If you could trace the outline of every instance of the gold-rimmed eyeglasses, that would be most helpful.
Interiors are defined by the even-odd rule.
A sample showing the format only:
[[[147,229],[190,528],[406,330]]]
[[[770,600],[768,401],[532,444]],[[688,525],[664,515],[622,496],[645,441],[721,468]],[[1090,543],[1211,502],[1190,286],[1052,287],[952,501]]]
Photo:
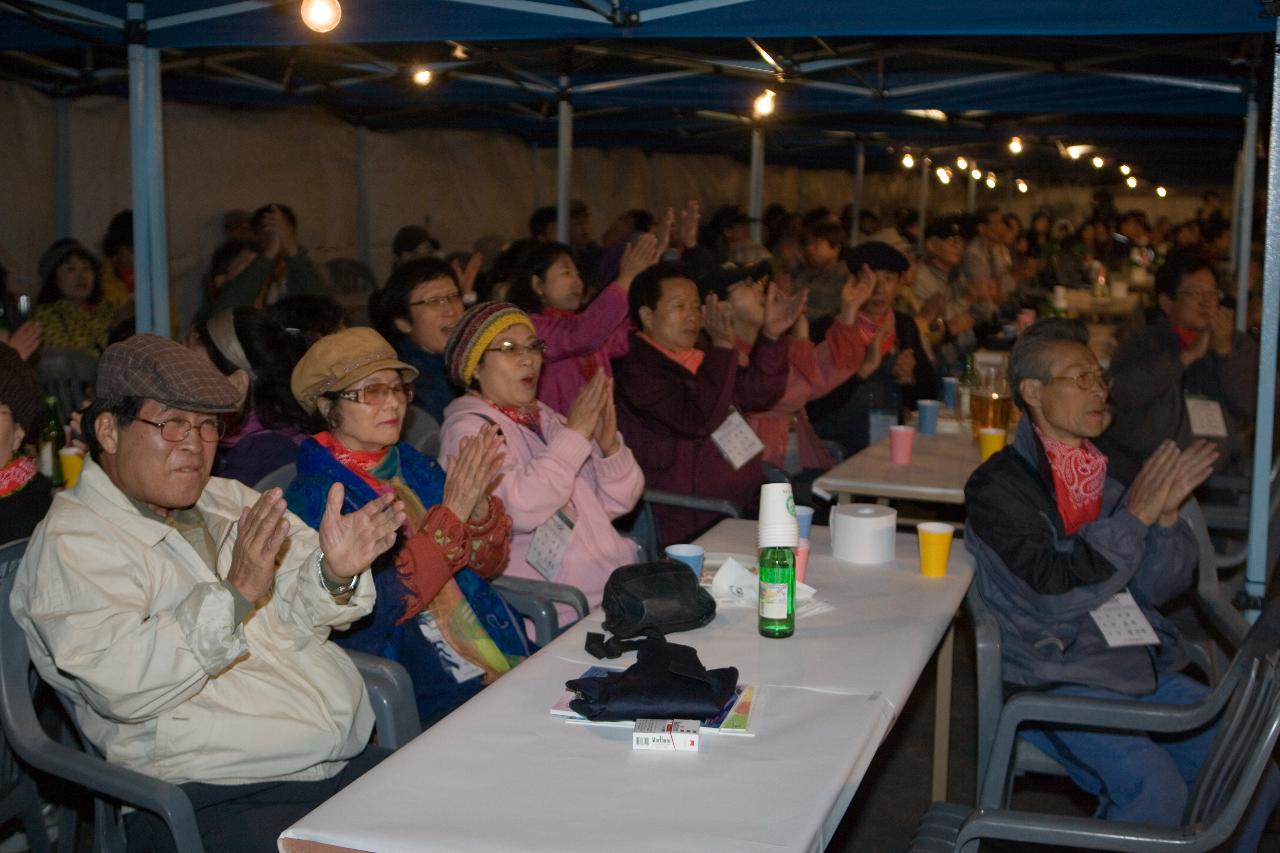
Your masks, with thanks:
[[[226,424],[218,419],[208,419],[195,424],[185,419],[172,419],[159,422],[155,422],[140,418],[134,419],[159,429],[162,438],[167,441],[176,443],[185,440],[193,429],[198,429],[198,433],[201,440],[210,443],[216,442],[225,434]]]

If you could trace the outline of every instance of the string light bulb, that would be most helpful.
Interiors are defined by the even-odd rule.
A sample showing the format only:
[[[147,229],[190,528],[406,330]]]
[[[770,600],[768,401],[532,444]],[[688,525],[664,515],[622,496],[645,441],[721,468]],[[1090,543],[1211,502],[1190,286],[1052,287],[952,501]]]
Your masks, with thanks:
[[[338,0],[303,0],[300,11],[303,22],[308,28],[317,33],[327,33],[335,29],[341,20],[342,10]]]
[[[1136,177],[1131,175],[1126,180],[1126,185],[1131,189],[1136,189],[1138,182]]]
[[[994,172],[988,172],[985,180],[986,186],[990,189],[995,189],[997,185],[997,179]]]
[[[756,118],[761,118],[770,115],[775,111],[775,98],[776,94],[772,89],[767,89],[756,98],[753,104],[753,112]]]
[[[1119,170],[1122,175],[1129,176],[1132,171],[1131,167],[1127,164],[1120,164]]]
[[[963,156],[958,156],[956,160],[956,166],[962,171],[967,171],[969,168],[969,163],[967,159]]]
[[[908,170],[913,168],[915,164],[915,159],[909,151],[904,153],[901,162],[903,167]]]
[[[1008,146],[1009,150],[1015,155],[1020,154],[1023,150],[1023,142],[1019,136],[1013,136],[1010,140]]]
[[[1084,154],[1087,149],[1087,146],[1081,145],[1072,145],[1074,146],[1069,146],[1065,149],[1069,158],[1073,160],[1078,160]]]
[[[950,168],[944,167],[938,167],[935,172],[938,180],[944,185],[946,185],[950,183],[952,175]]]
[[[1159,198],[1165,198],[1168,193],[1167,189],[1163,186],[1157,186],[1155,190],[1156,194]]]
[[[982,170],[975,168],[970,173],[971,177],[975,180],[981,180],[983,176]]]
[[[411,79],[416,85],[424,87],[430,84],[432,80],[432,71],[423,65],[417,65],[412,69]]]
[[[1025,194],[1029,191],[1029,187],[1025,180],[1019,178],[1015,182],[1016,187],[1019,193]]]
[[[1100,156],[1096,156],[1092,158],[1092,165],[1097,169],[1101,169],[1105,163],[1104,159]]]

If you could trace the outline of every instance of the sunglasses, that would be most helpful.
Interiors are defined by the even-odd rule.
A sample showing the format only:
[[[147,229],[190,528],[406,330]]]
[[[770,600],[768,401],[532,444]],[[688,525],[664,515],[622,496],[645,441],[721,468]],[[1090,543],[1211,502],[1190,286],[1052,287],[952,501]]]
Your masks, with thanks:
[[[360,388],[326,393],[321,395],[328,399],[335,400],[340,399],[372,406],[381,406],[393,395],[404,399],[408,402],[413,400],[413,387],[411,383],[374,383]]]

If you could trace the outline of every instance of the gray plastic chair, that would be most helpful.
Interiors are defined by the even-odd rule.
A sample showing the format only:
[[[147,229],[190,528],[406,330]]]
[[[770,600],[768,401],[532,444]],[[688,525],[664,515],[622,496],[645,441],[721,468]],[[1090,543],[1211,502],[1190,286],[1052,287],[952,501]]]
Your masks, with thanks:
[[[629,528],[621,531],[638,543],[644,560],[657,560],[663,557],[660,528],[652,509],[653,505],[658,504],[714,513],[731,518],[742,518],[743,512],[733,502],[723,499],[686,495],[653,489],[645,489],[634,520]]]
[[[93,852],[98,853],[124,853],[126,844],[120,808],[121,803],[150,811],[162,818],[172,834],[179,853],[201,853],[203,847],[190,800],[178,786],[108,763],[77,729],[79,748],[52,740],[41,727],[32,702],[31,669],[26,638],[7,605],[15,582],[12,570],[0,583],[0,722],[8,742],[21,759],[37,769],[88,790],[94,797],[94,825]],[[375,716],[376,731],[381,745],[397,749],[421,732],[411,681],[403,667],[396,662],[358,653],[350,654],[365,681]],[[4,560],[7,551],[0,551],[0,566]]]
[[[264,492],[275,486],[287,491],[296,476],[296,463],[288,463],[270,472],[261,478],[253,487],[259,492]]]
[[[402,427],[401,439],[422,454],[434,458],[438,457],[441,443],[441,427],[431,415],[417,405],[408,405],[404,423]]]
[[[1149,853],[1153,851],[1208,852],[1229,839],[1241,822],[1280,737],[1280,599],[1268,604],[1257,623],[1252,627],[1224,677],[1203,702],[1188,707],[1027,693],[1012,697],[1002,712],[977,810],[949,803],[934,803],[922,818],[910,848],[911,853],[976,853],[981,839],[998,839],[1064,847]],[[1176,733],[1194,730],[1217,719],[1216,736],[1187,803],[1181,826],[1172,828],[1136,823],[1021,812],[1008,809],[1010,780],[1018,727],[1032,721],[1155,733]]]
[[[96,381],[97,357],[83,351],[45,346],[38,353],[34,368],[35,377],[45,396],[54,396],[57,400],[60,419],[64,424],[72,412],[78,409]]]
[[[535,632],[535,641],[540,647],[546,645],[568,627],[560,625],[555,603],[563,603],[573,608],[579,620],[586,615],[589,609],[585,595],[573,585],[503,575],[490,582],[511,608],[534,624]]]

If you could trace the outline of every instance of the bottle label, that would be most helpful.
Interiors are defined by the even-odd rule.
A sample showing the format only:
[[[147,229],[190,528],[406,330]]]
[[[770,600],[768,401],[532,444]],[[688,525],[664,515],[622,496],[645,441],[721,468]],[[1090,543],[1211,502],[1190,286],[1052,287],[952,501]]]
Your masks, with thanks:
[[[766,619],[786,619],[788,615],[788,583],[773,583],[761,582],[759,590],[759,617]]]

